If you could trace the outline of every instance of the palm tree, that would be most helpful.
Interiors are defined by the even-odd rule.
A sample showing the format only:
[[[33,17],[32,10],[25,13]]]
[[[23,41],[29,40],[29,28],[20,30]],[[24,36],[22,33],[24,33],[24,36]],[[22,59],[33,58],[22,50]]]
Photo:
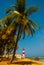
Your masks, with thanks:
[[[2,56],[4,53],[4,43],[5,43],[3,39],[2,41],[2,35],[4,34],[5,30],[2,26],[4,25],[2,23],[0,19],[0,55]]]
[[[0,55],[2,56],[4,53],[5,42],[6,41],[2,40],[2,36],[4,33],[4,29],[0,27]]]
[[[8,27],[11,23],[11,16],[9,16],[2,18],[0,21],[0,55],[4,54],[5,48],[6,46],[7,51],[5,52],[9,51],[9,53],[11,49],[12,51],[13,47],[14,49],[15,43],[16,38],[12,35],[11,34],[7,36],[5,34]],[[4,24],[2,24],[2,23],[3,23]],[[2,26],[3,25],[3,28]],[[2,49],[2,50],[1,51],[1,49]]]
[[[12,18],[12,22],[11,23],[8,27],[7,32],[6,30],[6,35],[9,35],[9,33],[13,34],[14,33],[13,37],[14,35],[16,38],[16,42],[14,48],[13,59],[16,52],[16,49],[18,44],[18,40],[19,42],[20,38],[23,38],[24,39],[26,34],[30,35],[34,36],[33,35],[35,32],[35,28],[40,29],[40,28],[37,23],[33,22],[35,21],[29,20],[31,19],[27,17],[33,14],[33,13],[39,10],[39,8],[35,6],[33,6],[29,7],[26,11],[26,4],[25,0],[16,0],[16,5],[10,5],[14,7],[14,9],[12,10],[10,9],[6,10],[6,13],[9,13]],[[11,61],[12,63],[13,58]],[[11,28],[12,26],[12,30]],[[9,31],[9,32],[8,33],[8,31]],[[14,31],[14,32],[13,33],[13,31]]]
[[[10,52],[11,54],[14,49],[15,43],[15,37],[11,36],[10,35],[6,41],[5,50],[6,54],[8,54],[8,59],[10,55]]]

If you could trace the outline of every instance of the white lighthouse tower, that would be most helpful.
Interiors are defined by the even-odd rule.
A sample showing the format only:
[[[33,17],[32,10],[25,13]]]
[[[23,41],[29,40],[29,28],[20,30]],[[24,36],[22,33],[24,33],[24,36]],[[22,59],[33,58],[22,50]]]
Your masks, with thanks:
[[[22,58],[25,58],[25,51],[26,50],[22,49]]]

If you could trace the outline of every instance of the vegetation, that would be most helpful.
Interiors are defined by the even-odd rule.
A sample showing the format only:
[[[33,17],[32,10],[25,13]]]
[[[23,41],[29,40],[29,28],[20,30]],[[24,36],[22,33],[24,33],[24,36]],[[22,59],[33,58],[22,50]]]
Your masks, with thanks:
[[[8,45],[11,45],[12,44],[10,42],[8,44],[8,41],[11,41],[11,39],[12,41],[13,39],[12,43],[13,45],[13,42],[14,41],[15,42],[14,47],[12,48],[14,48],[13,57],[11,61],[11,63],[15,55],[18,43],[18,42],[22,37],[24,39],[26,35],[30,35],[28,36],[32,35],[32,37],[35,32],[35,28],[40,29],[40,28],[37,23],[36,23],[29,18],[27,18],[35,12],[39,10],[39,8],[35,6],[33,6],[29,7],[26,11],[26,4],[25,0],[16,0],[16,5],[10,5],[13,6],[14,9],[12,10],[13,9],[8,9],[7,8],[6,13],[10,15],[1,19],[3,20],[1,21],[5,22],[4,27],[5,31],[3,35],[1,36],[3,40],[5,40]],[[14,40],[14,37],[16,38],[16,41],[15,41]],[[7,46],[10,48],[12,47]],[[11,38],[12,36],[12,39]]]
[[[8,17],[3,18],[0,22],[1,22],[0,25],[0,55],[3,55],[6,48],[6,53],[7,53],[11,52],[14,48],[16,38],[10,34],[11,35],[6,36],[5,34],[9,25],[10,25],[10,23],[9,18],[11,17],[6,16]],[[2,20],[4,23],[2,25]],[[2,28],[2,26],[3,26],[3,27]]]

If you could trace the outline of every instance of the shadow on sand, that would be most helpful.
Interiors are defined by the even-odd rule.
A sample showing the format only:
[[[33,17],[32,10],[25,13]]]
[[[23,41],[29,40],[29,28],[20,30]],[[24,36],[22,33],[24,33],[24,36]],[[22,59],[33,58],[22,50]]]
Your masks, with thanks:
[[[31,62],[25,61],[21,61],[23,62],[12,62],[12,64],[13,64],[17,65],[15,64],[22,65],[30,65],[34,64],[41,65],[40,63],[29,61]]]

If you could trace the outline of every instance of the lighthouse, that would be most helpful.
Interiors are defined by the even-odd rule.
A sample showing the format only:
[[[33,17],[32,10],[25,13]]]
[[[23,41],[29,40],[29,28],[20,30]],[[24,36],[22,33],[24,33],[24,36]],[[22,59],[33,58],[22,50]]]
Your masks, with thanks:
[[[25,58],[25,51],[26,50],[22,49],[22,58]]]

